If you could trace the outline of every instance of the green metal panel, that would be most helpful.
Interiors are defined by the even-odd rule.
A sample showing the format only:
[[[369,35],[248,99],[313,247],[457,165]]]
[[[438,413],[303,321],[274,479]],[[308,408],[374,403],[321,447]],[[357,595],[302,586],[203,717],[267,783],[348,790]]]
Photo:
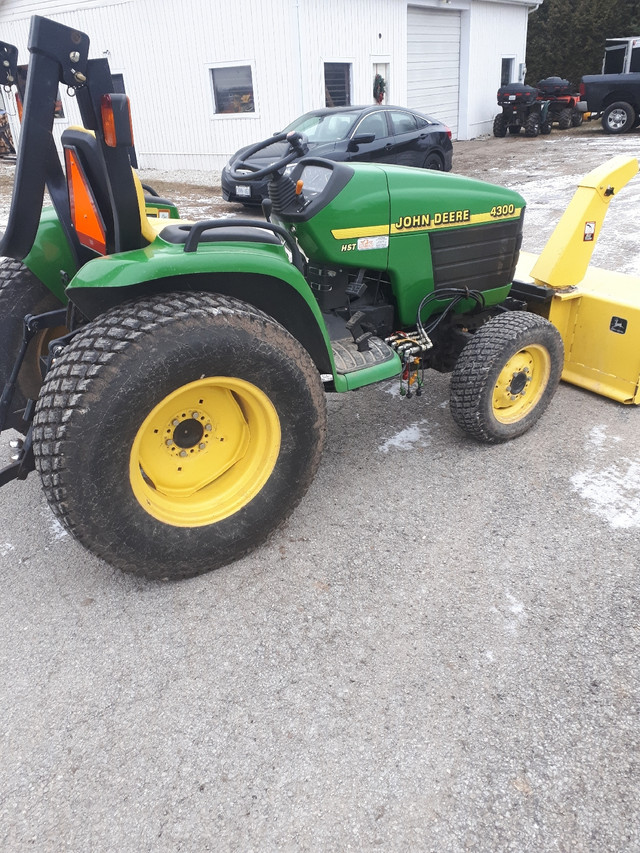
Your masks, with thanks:
[[[67,300],[64,290],[65,286],[61,272],[70,279],[75,275],[77,267],[68,243],[56,213],[52,206],[43,209],[38,229],[34,243],[29,253],[23,261],[30,271],[65,304]]]

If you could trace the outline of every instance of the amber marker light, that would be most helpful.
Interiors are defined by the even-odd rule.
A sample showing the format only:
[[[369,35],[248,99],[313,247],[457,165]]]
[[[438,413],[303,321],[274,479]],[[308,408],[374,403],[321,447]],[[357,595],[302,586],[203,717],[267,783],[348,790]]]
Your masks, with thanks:
[[[101,114],[104,140],[107,146],[114,148],[119,144],[129,147],[133,146],[133,133],[129,101],[128,96],[121,94],[104,94],[101,99]]]

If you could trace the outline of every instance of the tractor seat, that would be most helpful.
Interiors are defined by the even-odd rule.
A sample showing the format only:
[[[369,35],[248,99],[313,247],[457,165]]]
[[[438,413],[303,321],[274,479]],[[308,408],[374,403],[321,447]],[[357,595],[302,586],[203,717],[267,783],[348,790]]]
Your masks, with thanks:
[[[274,233],[264,229],[241,225],[235,226],[230,219],[228,224],[223,227],[207,229],[201,235],[200,242],[210,243],[215,242],[248,242],[280,245],[280,241]],[[173,224],[167,226],[159,233],[159,237],[166,242],[176,244],[183,244],[187,242],[192,224]]]

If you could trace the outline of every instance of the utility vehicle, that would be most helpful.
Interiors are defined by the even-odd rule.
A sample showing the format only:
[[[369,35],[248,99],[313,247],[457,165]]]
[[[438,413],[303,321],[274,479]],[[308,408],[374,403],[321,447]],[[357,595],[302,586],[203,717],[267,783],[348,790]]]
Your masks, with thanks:
[[[538,101],[548,101],[548,110],[547,119],[550,124],[557,123],[561,130],[565,130],[571,127],[579,127],[583,120],[583,113],[576,109],[580,99],[580,95],[576,93],[568,80],[553,76],[541,80],[537,83],[538,95]]]
[[[133,142],[127,96],[115,94],[106,58],[88,60],[89,38],[80,32],[39,16],[33,18],[29,39],[30,58],[12,205],[0,252],[6,259],[0,268],[0,428],[9,429],[15,458],[0,474],[0,486],[38,469],[49,504],[66,528],[89,550],[125,571],[156,579],[183,579],[221,566],[252,550],[289,516],[311,483],[320,460],[326,427],[325,392],[344,392],[399,375],[405,397],[420,395],[425,368],[452,372],[450,407],[455,422],[477,440],[496,443],[519,435],[535,423],[549,403],[563,371],[563,336],[569,365],[576,337],[565,316],[583,302],[566,281],[588,262],[591,247],[578,232],[560,237],[568,245],[578,242],[568,273],[556,263],[512,286],[521,243],[525,202],[516,192],[450,174],[394,166],[340,163],[307,156],[301,134],[284,136],[289,148],[280,160],[256,171],[248,160],[274,137],[249,149],[232,178],[239,182],[270,178],[265,220],[181,221],[173,204],[146,194],[130,164]],[[51,134],[57,85],[75,91],[84,125],[63,132],[64,169]],[[600,174],[584,206],[597,228],[614,189],[602,190]],[[3,43],[0,58],[4,85],[15,85],[16,49]],[[42,209],[45,184],[53,204]],[[561,332],[548,318],[556,311]]]
[[[512,83],[499,88],[497,94],[497,102],[503,111],[495,116],[493,126],[493,134],[497,137],[506,137],[507,131],[511,134],[519,134],[523,127],[527,137],[536,137],[541,133],[545,135],[551,133],[551,120],[549,114],[549,100],[540,99],[538,89],[519,83]]]

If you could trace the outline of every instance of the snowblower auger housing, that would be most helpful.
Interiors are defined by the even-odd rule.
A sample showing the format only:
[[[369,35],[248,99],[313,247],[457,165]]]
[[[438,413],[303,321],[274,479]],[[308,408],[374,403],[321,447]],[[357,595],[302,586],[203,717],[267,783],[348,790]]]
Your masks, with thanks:
[[[132,166],[133,139],[127,98],[115,94],[107,60],[89,58],[88,36],[37,16],[32,23],[22,131],[11,212],[0,250],[8,258],[0,264],[0,372],[4,386],[0,406],[0,429],[15,429],[13,464],[0,473],[0,485],[37,469],[53,512],[83,545],[118,568],[150,578],[175,579],[196,575],[235,560],[259,545],[289,516],[310,485],[320,461],[326,427],[325,391],[342,392],[398,376],[404,397],[420,397],[426,368],[452,372],[450,410],[457,424],[482,442],[500,442],[521,434],[538,420],[554,394],[563,366],[563,339],[552,323],[511,293],[522,236],[525,201],[514,191],[446,173],[373,164],[351,165],[305,156],[306,140],[298,134],[267,139],[255,149],[285,141],[286,155],[269,167],[270,196],[263,220],[183,221],[172,203],[146,195]],[[56,87],[62,83],[75,90],[84,126],[62,133],[63,166],[51,134]],[[234,179],[247,182],[259,176],[242,168]],[[42,210],[45,185],[54,205]]]

